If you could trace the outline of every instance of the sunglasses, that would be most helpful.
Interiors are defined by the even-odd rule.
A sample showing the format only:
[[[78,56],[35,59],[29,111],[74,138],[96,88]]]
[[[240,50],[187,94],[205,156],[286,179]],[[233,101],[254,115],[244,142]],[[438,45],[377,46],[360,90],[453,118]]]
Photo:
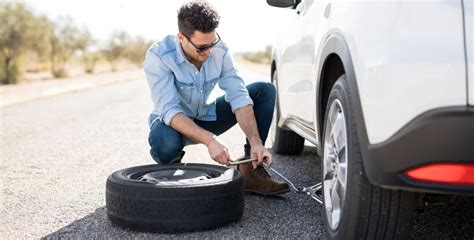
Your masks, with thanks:
[[[189,36],[188,36],[183,33],[183,34],[186,38],[196,49],[197,53],[200,53],[205,51],[213,47],[217,44],[218,44],[221,39],[218,33],[216,33],[217,35],[217,40],[212,43],[206,45],[200,46],[195,45],[191,40]]]

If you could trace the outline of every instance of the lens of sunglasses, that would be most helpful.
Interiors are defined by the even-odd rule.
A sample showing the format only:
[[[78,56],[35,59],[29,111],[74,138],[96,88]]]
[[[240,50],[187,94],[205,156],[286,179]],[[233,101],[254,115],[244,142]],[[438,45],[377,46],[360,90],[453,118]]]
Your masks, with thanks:
[[[201,46],[199,47],[194,44],[190,38],[190,37],[184,34],[183,34],[188,40],[196,49],[197,53],[200,53],[205,51],[208,50],[208,49],[213,47],[221,40],[219,34],[217,33],[216,32],[217,36],[217,40],[214,42],[210,44],[205,46]]]
[[[198,53],[203,52],[215,46],[216,43],[211,44],[209,45],[196,48],[196,49]]]

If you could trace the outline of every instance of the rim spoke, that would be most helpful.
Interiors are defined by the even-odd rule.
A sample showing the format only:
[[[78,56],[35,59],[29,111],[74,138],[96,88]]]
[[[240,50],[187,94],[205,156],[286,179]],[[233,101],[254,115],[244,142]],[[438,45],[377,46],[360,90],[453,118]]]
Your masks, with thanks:
[[[338,192],[337,185],[338,184],[334,184],[332,189],[331,190],[332,201],[333,211],[338,211],[336,210],[340,209],[340,196]]]
[[[347,164],[345,163],[340,163],[339,166],[337,175],[338,177],[341,181],[341,183],[346,184],[346,174]]]
[[[333,129],[334,127],[335,122],[335,118],[337,115],[337,113],[335,112],[330,112],[329,115],[329,119],[328,117],[329,122],[330,126],[329,124],[329,129]]]
[[[340,209],[338,209],[332,212],[332,219],[331,226],[334,228],[336,228],[339,222],[340,218]]]
[[[336,133],[336,126],[334,125],[331,130],[330,139],[330,141],[332,145],[335,148],[333,149],[338,149],[338,145]],[[337,124],[336,122],[335,124]]]
[[[333,220],[332,223],[333,227],[336,227],[336,223],[337,225],[339,222],[341,207],[341,200],[338,189],[337,185],[336,183],[333,187],[332,192],[332,197],[333,201],[332,202],[333,208],[333,212],[332,216]]]
[[[327,156],[329,159],[330,160],[336,160],[337,158],[337,156],[335,150],[332,146],[327,146]]]
[[[338,114],[336,120],[335,118],[335,122],[332,135],[333,141],[334,141],[336,150],[338,151],[345,146],[344,131],[343,126],[344,122],[342,114]]]
[[[324,182],[325,186],[327,186],[324,191],[325,202],[326,210],[328,211],[332,211],[333,207],[332,202],[331,192],[330,188],[331,189],[330,185],[332,185],[331,180],[327,180],[325,181]]]
[[[343,151],[346,147],[347,142],[346,137],[346,130],[344,126],[342,126],[340,130],[340,132],[338,132],[338,135],[336,139],[337,141],[337,152],[339,152]],[[341,124],[344,125],[343,120],[341,120]]]
[[[340,178],[337,178],[335,185],[335,187],[334,187],[336,190],[340,200],[343,200],[345,196],[345,184],[342,183]],[[341,201],[339,201],[339,207],[342,208],[343,202]]]
[[[330,115],[329,122],[330,120],[330,125],[329,127],[330,131],[330,135],[331,143],[334,147],[335,146],[336,140],[335,132],[336,128],[337,121],[338,115],[336,110],[335,112],[328,114]]]

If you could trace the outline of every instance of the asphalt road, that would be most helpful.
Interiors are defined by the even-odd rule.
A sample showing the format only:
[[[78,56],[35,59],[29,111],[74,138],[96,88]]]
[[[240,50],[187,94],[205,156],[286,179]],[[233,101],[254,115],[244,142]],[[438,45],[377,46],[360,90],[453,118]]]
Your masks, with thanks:
[[[222,228],[209,231],[180,234],[153,234],[125,230],[111,224],[106,218],[105,201],[105,184],[107,176],[114,171],[131,166],[153,163],[148,151],[146,119],[151,107],[147,85],[142,75],[136,80],[48,98],[1,108],[1,161],[0,165],[1,177],[1,225],[0,238],[5,239],[43,238],[48,239],[64,238],[69,239],[163,238],[240,238],[301,239],[325,239],[321,206],[306,196],[290,193],[281,197],[265,198],[246,194],[244,215],[241,221]],[[415,229],[412,235],[413,239],[474,239],[474,198],[462,197],[450,205],[430,208],[422,214],[415,215]],[[298,186],[308,186],[316,183],[320,177],[319,160],[314,147],[307,145],[302,155],[295,157],[275,155],[274,167],[292,179]],[[222,135],[222,140],[227,143],[233,157],[241,156],[243,150],[244,136],[237,127]],[[212,163],[204,146],[187,146],[184,162]],[[249,80],[266,79],[264,75],[243,69],[244,76]]]

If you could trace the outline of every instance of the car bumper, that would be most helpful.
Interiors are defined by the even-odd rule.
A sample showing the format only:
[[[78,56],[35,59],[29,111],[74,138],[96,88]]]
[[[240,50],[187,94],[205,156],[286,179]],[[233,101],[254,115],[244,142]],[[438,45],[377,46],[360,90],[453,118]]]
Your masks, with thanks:
[[[437,182],[416,180],[407,176],[406,172],[411,169],[431,164],[474,164],[474,106],[461,106],[438,109],[422,114],[404,127],[388,140],[380,144],[370,145],[363,151],[364,157],[364,165],[367,177],[372,184],[387,188],[439,193],[461,193],[474,194],[474,184],[441,183]]]

